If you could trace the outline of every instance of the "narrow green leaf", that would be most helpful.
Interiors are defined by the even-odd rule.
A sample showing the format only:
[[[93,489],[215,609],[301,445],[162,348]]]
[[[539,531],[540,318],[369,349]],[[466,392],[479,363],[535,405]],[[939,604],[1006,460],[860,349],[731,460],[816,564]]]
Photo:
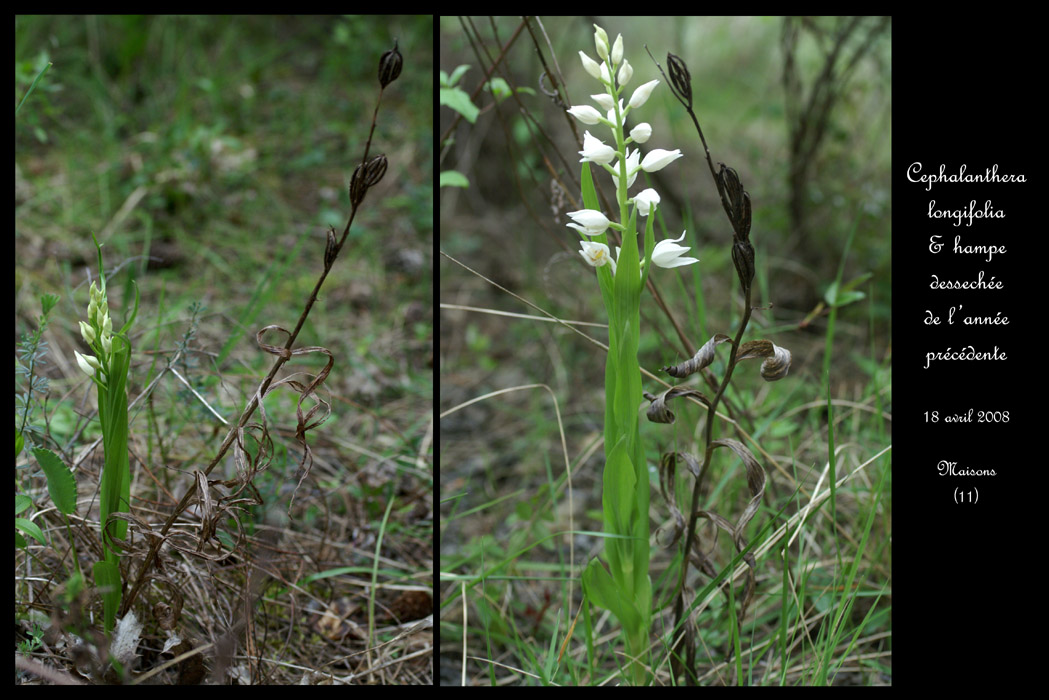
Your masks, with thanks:
[[[26,101],[35,89],[38,83],[49,68],[53,65],[52,62],[48,62],[46,66],[37,74],[29,88],[16,108],[16,116],[21,107]]]

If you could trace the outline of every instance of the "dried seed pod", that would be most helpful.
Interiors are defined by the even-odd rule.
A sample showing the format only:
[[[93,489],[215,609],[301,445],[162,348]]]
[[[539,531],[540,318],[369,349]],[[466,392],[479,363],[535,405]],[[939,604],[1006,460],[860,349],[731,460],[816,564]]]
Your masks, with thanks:
[[[357,166],[352,174],[349,189],[349,195],[352,206],[356,208],[363,199],[369,187],[373,186],[379,182],[385,174],[388,163],[385,155],[381,154]]]
[[[726,199],[726,212],[733,226],[737,239],[748,240],[751,223],[751,207],[749,195],[744,189],[736,171],[722,163],[718,174],[719,188]]]
[[[667,53],[667,60],[669,78],[672,86],[685,104],[687,109],[691,109],[692,105],[692,93],[690,81],[690,74],[684,61],[680,57]]]
[[[747,292],[750,288],[753,279],[755,275],[754,249],[750,242],[746,240],[741,240],[737,238],[733,244],[732,251],[732,257],[743,291]]]
[[[364,174],[366,183],[368,187],[372,187],[380,181],[386,172],[388,163],[385,154],[380,154],[369,161],[365,166]]]
[[[397,48],[397,41],[395,40],[394,48],[384,53],[381,57],[379,65],[378,75],[381,87],[384,88],[399,76],[401,72],[403,61],[402,57]]]
[[[324,261],[325,269],[329,269],[334,261],[337,253],[337,242],[334,227],[330,227],[327,234],[327,241]]]
[[[367,185],[363,173],[365,165],[362,163],[357,166],[352,174],[349,189],[349,195],[352,206],[356,208],[363,199],[367,189]]]

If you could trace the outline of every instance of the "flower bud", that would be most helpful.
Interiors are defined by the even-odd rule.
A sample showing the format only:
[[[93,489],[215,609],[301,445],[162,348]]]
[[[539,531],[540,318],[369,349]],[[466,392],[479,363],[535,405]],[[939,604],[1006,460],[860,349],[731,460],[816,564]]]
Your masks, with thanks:
[[[660,195],[653,189],[648,187],[633,198],[638,210],[638,214],[642,216],[648,216],[656,205],[660,202]]]
[[[633,94],[629,102],[629,106],[636,109],[640,107],[646,102],[654,88],[659,84],[659,80],[652,80],[638,87]]]
[[[614,109],[615,103],[611,95],[605,93],[600,94],[590,95],[591,99],[607,112]]]
[[[624,49],[622,35],[619,34],[613,45],[611,53],[613,66],[618,65],[622,59]]]
[[[596,51],[603,62],[608,57],[609,51],[609,42],[606,32],[599,26],[595,24],[595,31],[594,38]]]
[[[620,67],[618,79],[621,87],[627,84],[633,75],[633,69],[627,60],[624,60],[621,67]]]
[[[630,131],[630,135],[635,143],[644,143],[648,141],[652,133],[652,129],[650,123],[641,123],[636,126]]]
[[[394,48],[382,54],[379,65],[378,75],[381,87],[384,88],[398,77],[401,72],[403,61],[402,57],[397,48],[397,41],[395,40]]]
[[[105,356],[111,355],[112,351],[112,335],[103,335],[101,339],[101,343]]]
[[[593,77],[600,80],[602,76],[600,65],[583,52],[579,51],[580,58],[583,66],[587,73]]]
[[[96,333],[94,328],[82,321],[79,322],[82,336],[89,345],[93,344],[96,338]]]
[[[80,368],[89,376],[94,376],[95,372],[102,367],[96,357],[89,355],[85,356],[74,350],[76,356],[76,360]]]
[[[102,319],[101,328],[103,336],[110,335],[112,334],[112,322],[110,317],[107,312]]]
[[[601,118],[601,114],[594,108],[590,106],[584,105],[572,107],[566,111],[570,114],[585,124],[590,125],[594,125],[598,124]]]

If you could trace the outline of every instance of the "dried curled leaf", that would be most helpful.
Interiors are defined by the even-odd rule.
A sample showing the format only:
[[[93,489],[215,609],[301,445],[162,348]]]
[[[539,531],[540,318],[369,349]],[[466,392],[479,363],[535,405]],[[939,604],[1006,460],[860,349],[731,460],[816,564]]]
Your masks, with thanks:
[[[697,510],[695,515],[709,520],[719,529],[729,532],[737,552],[743,552],[747,544],[742,532],[757,512],[763,496],[766,483],[766,475],[764,470],[748,448],[738,441],[730,439],[720,439],[710,443],[715,447],[726,447],[733,451],[743,462],[746,472],[748,487],[752,497],[734,525],[724,517],[712,511]],[[744,593],[741,599],[740,618],[744,616],[753,594],[756,562],[752,554],[747,553],[743,557],[748,566],[748,574]],[[699,550],[698,545],[693,549],[692,558],[699,568],[709,575],[713,569],[706,553]]]
[[[716,346],[726,341],[731,342],[731,337],[719,333],[714,336],[701,347],[692,358],[675,366],[664,367],[663,370],[675,378],[683,378],[699,371],[713,362],[715,355]]]
[[[296,408],[297,418],[296,439],[304,450],[298,474],[298,482],[289,503],[289,513],[294,501],[294,496],[303,481],[309,473],[313,463],[312,451],[306,440],[307,431],[322,424],[330,414],[330,404],[322,399],[314,395],[315,390],[326,380],[334,364],[334,357],[330,351],[320,346],[303,347],[292,350],[286,347],[279,347],[262,342],[262,337],[268,330],[275,330],[291,336],[288,331],[276,325],[269,325],[257,331],[257,341],[260,347],[267,352],[278,355],[286,361],[293,356],[315,353],[327,355],[328,361],[325,367],[315,375],[308,385],[293,379],[303,373],[297,373],[276,382],[266,388],[265,394],[283,384],[289,385],[300,394]],[[261,386],[257,392],[258,406],[265,425],[266,419]],[[302,408],[303,402],[312,396],[316,404],[304,414]],[[313,417],[322,409],[322,415],[313,421]]]
[[[651,402],[646,414],[649,421],[659,423],[672,424],[675,420],[675,415],[666,405],[670,399],[682,396],[692,396],[705,405],[709,407],[710,399],[697,390],[680,387],[672,387],[657,396],[644,391],[644,397]]]
[[[769,340],[754,340],[741,344],[736,356],[737,361],[746,359],[759,358],[765,358],[761,368],[761,376],[767,381],[775,381],[783,378],[788,374],[792,358],[790,351],[784,348],[777,346]]]
[[[656,542],[666,548],[672,547],[678,541],[686,526],[685,518],[677,504],[676,495],[676,462],[679,455],[693,463],[685,462],[691,467],[695,460],[690,455],[679,453],[666,453],[661,458],[659,468],[660,491],[673,519],[671,524],[665,525],[659,528],[656,533]],[[668,527],[670,532],[668,541],[666,534]],[[698,476],[698,466],[693,472]]]

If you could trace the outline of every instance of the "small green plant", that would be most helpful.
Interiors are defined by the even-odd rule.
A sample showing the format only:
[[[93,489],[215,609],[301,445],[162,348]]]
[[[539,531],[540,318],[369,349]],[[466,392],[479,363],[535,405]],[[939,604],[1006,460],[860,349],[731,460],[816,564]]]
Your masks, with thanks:
[[[41,297],[42,310],[36,330],[23,335],[16,364],[16,373],[25,377],[24,390],[16,394],[16,418],[18,422],[15,439],[16,459],[21,455],[27,442],[31,446],[44,441],[44,429],[30,421],[34,408],[48,394],[49,382],[47,376],[37,376],[37,369],[46,362],[45,358],[49,345],[41,338],[49,323],[51,312],[59,301],[59,296],[46,294]],[[46,544],[43,532],[30,518],[18,516],[31,508],[32,499],[23,493],[15,492],[15,545],[24,548],[28,545],[21,533],[29,535],[42,544]]]
[[[100,287],[91,282],[86,322],[80,321],[81,336],[96,355],[83,355],[74,350],[79,367],[91,378],[97,388],[99,417],[103,433],[104,463],[101,480],[100,511],[103,558],[92,567],[96,583],[102,593],[104,610],[104,627],[107,634],[112,631],[121,599],[122,583],[118,555],[121,550],[116,541],[126,539],[128,522],[121,519],[110,520],[110,515],[129,512],[130,487],[129,438],[127,386],[132,344],[128,332],[137,314],[139,299],[137,285],[133,311],[124,326],[114,334],[109,308],[101,246],[92,233],[98,256]]]

